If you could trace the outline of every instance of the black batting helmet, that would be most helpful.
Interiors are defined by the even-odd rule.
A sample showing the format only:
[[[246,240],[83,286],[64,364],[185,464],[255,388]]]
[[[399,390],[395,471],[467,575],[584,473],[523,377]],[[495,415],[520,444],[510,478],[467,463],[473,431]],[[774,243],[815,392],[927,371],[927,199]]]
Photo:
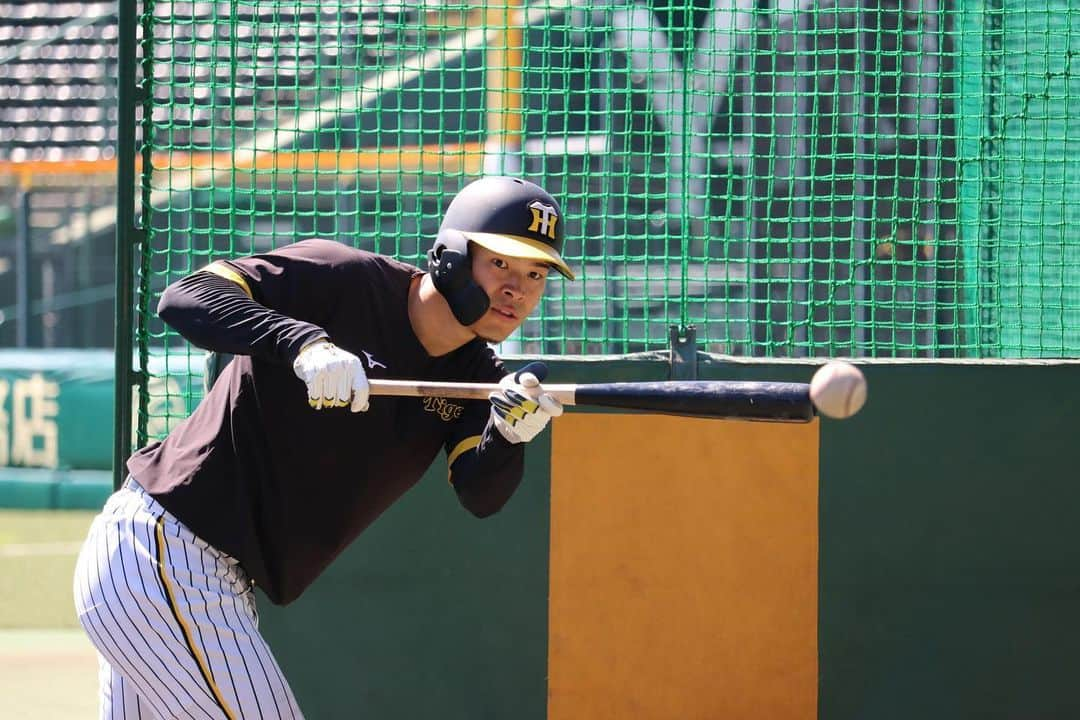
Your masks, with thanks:
[[[471,182],[456,195],[447,209],[434,244],[428,255],[429,269],[436,288],[447,300],[456,318],[465,326],[478,321],[488,309],[489,300],[486,294],[473,280],[468,245],[473,242],[501,255],[545,262],[568,279],[574,279],[573,273],[561,257],[564,236],[563,219],[560,207],[553,197],[538,185],[525,180],[503,176],[490,176]]]

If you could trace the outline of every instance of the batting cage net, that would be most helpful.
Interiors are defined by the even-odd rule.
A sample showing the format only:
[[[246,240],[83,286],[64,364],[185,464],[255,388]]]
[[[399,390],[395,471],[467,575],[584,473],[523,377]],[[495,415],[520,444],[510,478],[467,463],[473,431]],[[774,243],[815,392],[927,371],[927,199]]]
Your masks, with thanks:
[[[580,276],[577,282],[552,281],[542,307],[501,350],[521,354],[619,354],[668,348],[671,329],[695,328],[698,349],[740,357],[1080,357],[1080,111],[1080,81],[1071,70],[1080,45],[1080,11],[1071,0],[686,0],[383,2],[224,1],[138,4],[139,92],[125,111],[136,116],[138,276],[135,342],[141,370],[160,356],[182,357],[181,341],[155,319],[156,298],[164,285],[217,259],[256,252],[319,235],[422,265],[447,203],[466,182],[485,173],[529,176],[562,201],[568,239],[564,255]]]

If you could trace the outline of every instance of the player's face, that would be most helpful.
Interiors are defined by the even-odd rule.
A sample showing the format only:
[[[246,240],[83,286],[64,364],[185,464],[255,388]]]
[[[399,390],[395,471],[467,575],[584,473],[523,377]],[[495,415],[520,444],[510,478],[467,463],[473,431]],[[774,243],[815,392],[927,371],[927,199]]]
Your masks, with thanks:
[[[537,305],[542,297],[549,269],[547,265],[541,262],[499,255],[473,243],[470,249],[473,275],[476,282],[487,294],[490,300],[490,307],[483,317],[469,328],[478,336],[489,342],[501,342],[520,326]]]

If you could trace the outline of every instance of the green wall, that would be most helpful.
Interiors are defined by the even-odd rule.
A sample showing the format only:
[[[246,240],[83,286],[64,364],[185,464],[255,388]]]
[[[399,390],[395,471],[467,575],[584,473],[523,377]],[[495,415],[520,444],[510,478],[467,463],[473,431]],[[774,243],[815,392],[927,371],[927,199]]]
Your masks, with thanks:
[[[867,368],[874,399],[858,422],[828,425],[822,437],[821,552],[821,717],[836,720],[851,718],[1080,718],[1075,658],[1080,657],[1080,561],[1079,484],[1080,366],[1036,367],[921,366]]]
[[[32,465],[50,468],[108,469],[112,463],[109,450],[112,446],[114,360],[112,351],[38,350],[0,350],[0,442],[7,443],[0,457],[7,456],[11,465],[25,465],[17,461],[15,444],[17,422],[28,422],[33,429],[34,445],[42,461]],[[34,383],[39,392],[21,408],[14,408],[14,391],[16,383]]]
[[[1080,481],[1080,405],[1080,364],[975,365],[927,363],[864,365],[870,390],[866,408],[851,422],[823,421],[820,478],[820,717],[824,720],[875,719],[1080,718],[1080,693],[1076,689],[1076,658],[1080,656]],[[702,369],[706,376],[807,380],[813,369],[798,365],[744,366],[715,362]]]
[[[962,718],[1080,718],[1080,694],[1075,689],[1075,658],[1080,657],[1080,481],[1080,451],[1075,441],[1080,425],[1080,363],[962,364],[898,363],[863,365],[871,387],[866,409],[850,422],[822,421],[820,462],[819,717],[828,720],[910,718],[954,720]],[[478,521],[457,505],[442,463],[359,539],[301,600],[285,609],[261,602],[263,628],[310,718],[543,718],[546,712],[549,485],[549,441],[546,433],[529,447],[529,471],[521,489],[501,514]],[[111,385],[105,356],[72,353],[20,354],[0,355],[0,377],[40,372],[60,380],[61,455],[75,467],[82,456],[97,466],[112,448],[101,419],[111,419]],[[659,379],[667,375],[666,353],[623,359],[561,359],[552,361],[552,382]],[[816,366],[808,363],[739,363],[702,354],[697,367],[703,378],[808,380]]]
[[[541,720],[545,714],[547,629],[548,443],[546,439],[529,448],[529,475],[502,513],[480,521],[461,508],[447,481],[445,462],[439,462],[410,493],[369,528],[300,600],[281,609],[260,598],[261,625],[294,689],[305,715],[312,718],[510,718]]]
[[[1080,717],[1073,658],[1080,657],[1080,541],[1077,430],[1080,426],[1080,365],[1029,366],[898,364],[864,366],[871,387],[868,405],[855,421],[822,421],[820,513],[819,717],[824,719]],[[478,522],[456,506],[441,466],[372,528],[301,601],[283,610],[263,603],[264,628],[310,717],[543,718],[546,706],[548,449],[546,441],[530,449],[530,470],[522,490],[499,516]],[[627,363],[554,361],[553,381],[664,377],[667,368],[658,356]],[[700,377],[809,380],[813,364],[742,364],[701,356]]]

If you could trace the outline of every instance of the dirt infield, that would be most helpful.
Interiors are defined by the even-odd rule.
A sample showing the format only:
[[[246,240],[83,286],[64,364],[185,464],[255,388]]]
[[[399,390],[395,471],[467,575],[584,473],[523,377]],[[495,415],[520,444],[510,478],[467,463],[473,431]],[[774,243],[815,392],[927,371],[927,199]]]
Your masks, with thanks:
[[[72,720],[96,717],[97,662],[95,652],[81,630],[0,630],[0,697],[4,698],[4,717],[13,720]]]

